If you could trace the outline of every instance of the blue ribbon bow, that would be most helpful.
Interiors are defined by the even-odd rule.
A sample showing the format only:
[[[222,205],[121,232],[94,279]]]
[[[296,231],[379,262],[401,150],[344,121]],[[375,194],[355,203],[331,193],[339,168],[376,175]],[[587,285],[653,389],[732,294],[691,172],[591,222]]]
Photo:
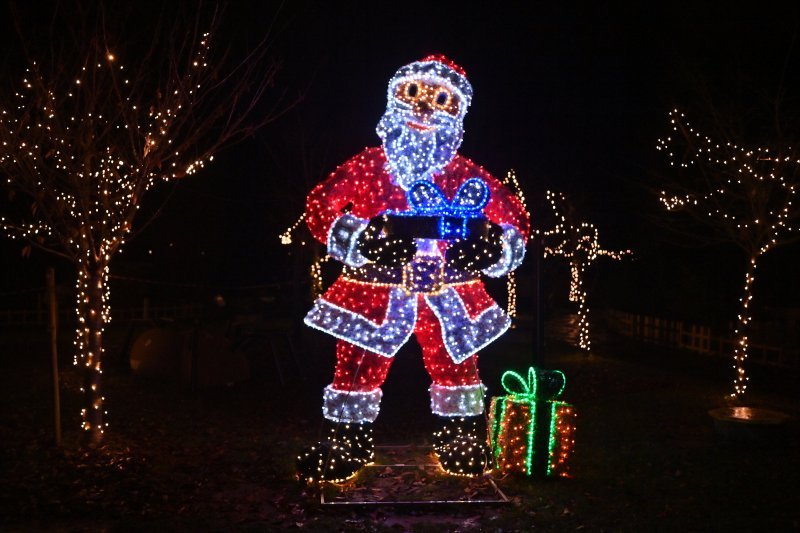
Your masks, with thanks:
[[[489,200],[489,188],[481,178],[475,177],[467,180],[459,187],[452,201],[448,201],[439,187],[430,181],[422,180],[413,183],[407,193],[407,201],[414,214],[452,216],[471,218],[476,218],[482,216],[482,211]]]
[[[481,178],[475,177],[467,180],[459,187],[452,200],[448,201],[439,187],[430,181],[422,180],[413,183],[407,193],[407,200],[409,207],[408,214],[412,215],[439,216],[439,233],[441,239],[453,239],[464,238],[468,237],[467,220],[483,217],[483,209],[489,201],[490,194],[488,186]]]

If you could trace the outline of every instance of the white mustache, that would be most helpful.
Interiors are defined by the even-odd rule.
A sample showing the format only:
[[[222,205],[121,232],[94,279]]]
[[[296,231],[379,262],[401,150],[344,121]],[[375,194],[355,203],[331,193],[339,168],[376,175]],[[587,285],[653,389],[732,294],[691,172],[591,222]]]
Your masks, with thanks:
[[[382,138],[384,150],[394,177],[398,185],[405,189],[415,181],[422,179],[430,179],[434,173],[441,171],[454,157],[461,143],[463,134],[463,126],[461,121],[453,117],[434,114],[429,117],[427,122],[420,122],[419,117],[407,110],[390,107],[377,125],[377,133]],[[431,127],[429,131],[420,131],[408,125],[409,121]]]

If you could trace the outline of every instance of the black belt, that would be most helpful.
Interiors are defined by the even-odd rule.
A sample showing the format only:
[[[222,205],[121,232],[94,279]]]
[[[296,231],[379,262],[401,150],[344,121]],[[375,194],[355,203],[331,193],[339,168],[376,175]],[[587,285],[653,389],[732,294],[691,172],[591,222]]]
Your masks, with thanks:
[[[412,215],[386,214],[383,229],[387,234],[395,237],[418,238],[445,240],[470,237],[475,238],[487,237],[489,225],[485,217],[469,218],[439,215]]]

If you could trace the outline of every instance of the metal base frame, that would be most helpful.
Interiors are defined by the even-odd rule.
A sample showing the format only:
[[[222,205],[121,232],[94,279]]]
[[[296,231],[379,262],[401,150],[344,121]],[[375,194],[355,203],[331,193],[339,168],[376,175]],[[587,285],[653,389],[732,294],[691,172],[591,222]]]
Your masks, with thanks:
[[[429,446],[403,445],[376,446],[376,461],[364,467],[353,479],[341,484],[323,483],[319,485],[320,503],[325,506],[385,506],[416,507],[447,505],[500,505],[510,503],[509,499],[496,483],[491,473],[476,477],[452,476],[442,471]],[[400,489],[382,497],[375,496],[384,492],[377,484],[377,480],[390,475],[394,480],[401,479],[397,484]]]

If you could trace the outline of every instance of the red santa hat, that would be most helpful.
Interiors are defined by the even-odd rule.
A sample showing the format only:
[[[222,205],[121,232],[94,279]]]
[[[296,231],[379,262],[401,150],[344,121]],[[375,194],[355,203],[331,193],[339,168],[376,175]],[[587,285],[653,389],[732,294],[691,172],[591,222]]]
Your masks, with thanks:
[[[472,87],[468,80],[464,69],[442,54],[431,54],[418,61],[413,62],[400,68],[390,81],[388,94],[389,98],[393,98],[395,86],[410,79],[419,79],[446,84],[457,93],[465,105],[461,106],[459,113],[462,117],[471,102],[473,92]]]

